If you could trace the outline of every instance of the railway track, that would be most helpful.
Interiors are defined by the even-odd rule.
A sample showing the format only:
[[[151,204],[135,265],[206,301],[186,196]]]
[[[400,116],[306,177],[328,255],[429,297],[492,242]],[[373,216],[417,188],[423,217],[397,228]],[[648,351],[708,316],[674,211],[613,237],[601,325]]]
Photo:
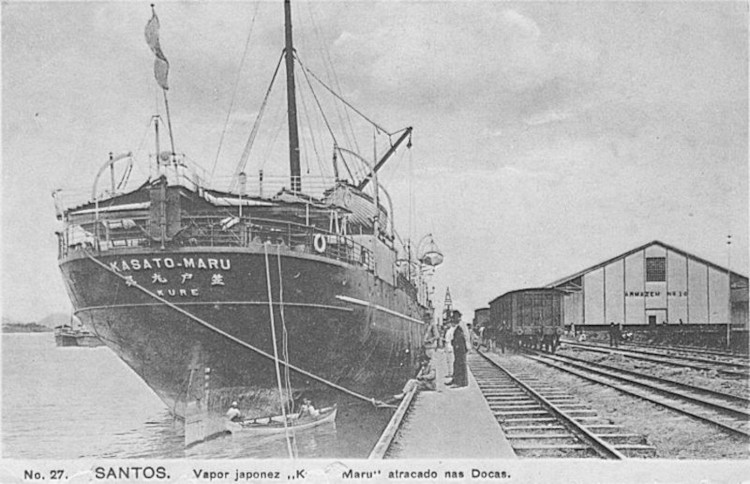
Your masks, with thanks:
[[[649,457],[655,455],[655,448],[645,443],[645,439],[642,435],[630,433],[602,418],[585,404],[578,402],[561,388],[553,388],[525,374],[522,365],[510,363],[501,366],[478,350],[468,355],[468,363],[491,410],[499,423],[515,453],[521,457],[555,457],[621,459],[629,457]]]
[[[565,345],[570,348],[601,353],[613,353],[622,355],[630,358],[657,363],[709,371],[713,370],[728,376],[739,378],[747,378],[750,374],[750,362],[738,362],[740,361],[727,362],[697,357],[668,354],[645,350],[620,347],[615,348],[607,346],[595,344],[572,342],[566,341]]]
[[[562,370],[593,382],[614,388],[622,392],[673,410],[721,429],[731,434],[745,438],[750,437],[750,400],[745,397],[718,392],[632,371],[566,356],[537,353],[526,357],[557,369]]]
[[[728,352],[730,351],[712,350],[698,347],[684,346],[673,346],[654,344],[626,342],[620,344],[625,347],[640,348],[648,348],[670,352],[675,352],[698,355],[710,356],[734,359],[741,361],[750,361],[750,355],[744,353]]]

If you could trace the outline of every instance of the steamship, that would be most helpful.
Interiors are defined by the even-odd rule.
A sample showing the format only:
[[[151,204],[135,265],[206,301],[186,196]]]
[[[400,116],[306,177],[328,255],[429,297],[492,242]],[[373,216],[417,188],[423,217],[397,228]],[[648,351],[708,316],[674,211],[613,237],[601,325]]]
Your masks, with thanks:
[[[260,173],[256,184],[239,167],[228,188],[219,188],[191,172],[187,158],[171,150],[159,150],[161,117],[153,117],[156,145],[155,174],[132,189],[124,189],[134,163],[133,154],[109,155],[94,179],[90,199],[69,204],[61,191],[55,192],[57,217],[62,223],[58,235],[59,266],[77,318],[111,349],[186,423],[200,421],[202,434],[210,433],[208,422],[223,415],[234,400],[249,417],[275,415],[291,407],[301,395],[311,395],[321,406],[343,397],[376,402],[399,391],[406,380],[414,375],[424,332],[433,315],[428,278],[444,258],[429,234],[416,243],[401,240],[394,227],[391,197],[378,179],[378,171],[400,148],[411,145],[411,127],[388,133],[387,148],[369,158],[335,143],[332,155],[335,175],[320,193],[308,193],[301,171],[294,67],[300,64],[293,45],[290,3],[284,0],[285,42],[282,55],[286,72],[289,175],[282,187],[271,191]],[[168,123],[167,82],[168,63],[159,43],[156,12],[146,26],[146,40],[155,56],[155,78],[163,91]],[[360,163],[360,170],[349,170],[348,164]]]

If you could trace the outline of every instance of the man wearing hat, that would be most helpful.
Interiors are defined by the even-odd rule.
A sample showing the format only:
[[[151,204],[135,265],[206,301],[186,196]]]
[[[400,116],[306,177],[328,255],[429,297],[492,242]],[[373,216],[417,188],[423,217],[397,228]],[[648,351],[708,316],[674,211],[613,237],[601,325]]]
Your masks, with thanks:
[[[401,393],[393,396],[391,400],[395,401],[403,399],[407,393],[411,392],[416,386],[419,391],[434,391],[436,388],[435,382],[436,378],[436,371],[432,363],[432,359],[425,353],[420,355],[420,369],[416,377],[416,378],[408,380]]]
[[[238,408],[238,404],[235,400],[231,405],[225,416],[228,420],[233,421],[238,421],[242,420],[242,415]]]

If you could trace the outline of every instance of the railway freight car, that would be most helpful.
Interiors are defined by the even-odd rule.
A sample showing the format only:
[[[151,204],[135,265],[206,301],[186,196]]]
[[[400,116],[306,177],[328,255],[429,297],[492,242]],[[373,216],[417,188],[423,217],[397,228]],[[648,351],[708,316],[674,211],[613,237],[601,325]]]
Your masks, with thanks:
[[[563,331],[563,293],[557,289],[545,288],[532,288],[508,292],[496,298],[490,302],[490,324],[498,335],[506,338],[506,342],[518,346],[530,347],[554,352],[559,342],[559,338]]]

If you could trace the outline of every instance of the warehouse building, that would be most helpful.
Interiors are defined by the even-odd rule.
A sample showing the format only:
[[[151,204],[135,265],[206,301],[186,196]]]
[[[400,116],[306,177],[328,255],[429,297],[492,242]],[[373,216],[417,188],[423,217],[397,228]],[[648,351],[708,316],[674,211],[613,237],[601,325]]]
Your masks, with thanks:
[[[730,321],[734,329],[745,330],[748,326],[748,277],[659,241],[654,241],[544,286],[563,292],[563,320],[565,325],[603,326],[612,322],[629,326],[655,326],[665,324],[704,325],[726,325]]]

